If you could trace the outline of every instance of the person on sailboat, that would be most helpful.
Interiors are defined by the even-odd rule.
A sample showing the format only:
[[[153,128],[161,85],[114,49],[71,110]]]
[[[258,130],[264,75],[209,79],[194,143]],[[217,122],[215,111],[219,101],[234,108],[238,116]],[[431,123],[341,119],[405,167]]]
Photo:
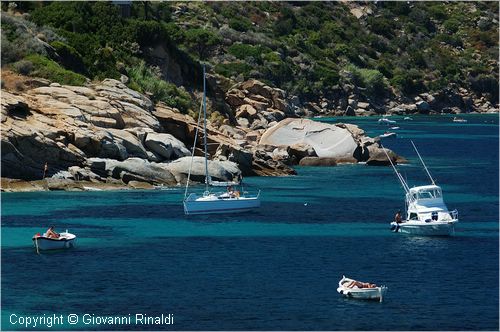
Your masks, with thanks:
[[[394,221],[397,223],[402,223],[402,221],[401,210],[400,210],[395,214]]]

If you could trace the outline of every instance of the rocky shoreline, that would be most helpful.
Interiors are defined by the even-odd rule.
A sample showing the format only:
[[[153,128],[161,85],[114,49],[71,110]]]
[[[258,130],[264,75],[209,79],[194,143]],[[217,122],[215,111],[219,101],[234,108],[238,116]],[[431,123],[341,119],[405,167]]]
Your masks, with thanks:
[[[3,84],[1,105],[2,145],[2,191],[65,190],[111,190],[123,188],[151,189],[155,186],[177,186],[186,183],[192,146],[198,125],[194,118],[160,103],[155,105],[148,97],[128,88],[120,81],[108,79],[101,82],[90,83],[83,87],[62,85],[41,79],[23,77],[24,89],[16,89]],[[334,166],[340,163],[365,163],[369,165],[387,165],[388,161],[377,138],[368,137],[359,127],[349,124],[327,124],[299,117],[308,114],[307,110],[296,105],[293,97],[280,89],[270,87],[257,80],[247,80],[209,99],[209,109],[219,109],[222,98],[227,116],[211,118],[207,126],[210,159],[209,172],[213,180],[228,181],[240,176],[279,176],[296,174],[293,165],[314,166]],[[198,142],[195,148],[196,157],[192,171],[192,180],[202,182],[204,178],[201,132],[198,132]],[[415,106],[415,112],[426,112],[428,106],[431,111],[433,102],[423,100]],[[403,158],[389,150],[393,162],[405,162]],[[349,106],[364,107],[364,103],[349,101]],[[42,180],[45,162],[48,166],[46,178]]]

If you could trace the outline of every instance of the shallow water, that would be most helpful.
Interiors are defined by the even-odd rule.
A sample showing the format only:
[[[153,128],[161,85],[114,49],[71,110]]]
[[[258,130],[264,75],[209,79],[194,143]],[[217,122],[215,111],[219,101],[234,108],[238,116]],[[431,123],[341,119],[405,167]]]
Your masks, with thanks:
[[[390,232],[388,223],[397,209],[404,208],[402,192],[390,168],[359,165],[344,165],[328,168],[297,168],[299,175],[294,177],[246,178],[247,190],[262,189],[262,208],[254,214],[184,217],[182,206],[183,188],[153,191],[87,192],[78,193],[58,192],[2,194],[2,310],[2,329],[28,329],[10,323],[11,315],[64,315],[63,325],[51,327],[58,329],[283,330],[499,330],[498,123],[497,115],[469,115],[467,123],[453,123],[450,116],[414,117],[413,121],[398,119],[398,138],[385,139],[384,144],[410,160],[410,164],[399,167],[411,186],[429,183],[408,140],[414,140],[437,183],[442,186],[447,206],[461,212],[456,236],[449,238],[411,237]],[[358,301],[341,298],[335,290],[342,274],[361,280],[387,285],[389,289],[384,303]],[[51,224],[79,235],[77,248],[67,251],[36,255],[30,237]],[[132,315],[138,313],[150,315],[174,314],[174,325],[135,325],[119,325],[83,324],[83,315]],[[340,118],[321,121],[357,123],[371,135],[382,134],[387,129],[373,118]],[[67,314],[79,315],[78,325],[68,325]]]

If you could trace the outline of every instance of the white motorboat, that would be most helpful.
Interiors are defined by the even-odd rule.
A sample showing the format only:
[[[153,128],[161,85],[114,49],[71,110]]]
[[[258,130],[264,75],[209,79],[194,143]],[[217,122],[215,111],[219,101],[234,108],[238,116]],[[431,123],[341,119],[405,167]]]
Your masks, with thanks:
[[[381,118],[378,120],[379,124],[396,124],[397,122],[393,120],[390,120],[386,118]]]
[[[243,190],[238,191],[231,188],[232,183],[226,182],[215,183],[210,177],[208,170],[208,165],[206,111],[206,91],[205,66],[203,66],[203,86],[204,88],[202,109],[200,113],[196,130],[191,159],[191,164],[188,175],[183,203],[185,215],[199,214],[234,213],[254,210],[260,207],[260,191],[255,195],[251,195]],[[205,175],[205,190],[202,195],[192,193],[188,195],[188,191],[191,173],[191,169],[194,158],[194,155],[199,124],[202,112],[203,110],[204,125],[203,123],[204,137],[204,153]],[[228,191],[221,193],[210,192],[209,188],[209,184],[223,186],[228,186]]]
[[[397,135],[396,133],[392,132],[385,132],[385,133],[378,136],[381,138],[396,137]]]
[[[373,284],[356,281],[356,280],[343,276],[341,280],[339,281],[337,291],[340,294],[345,297],[357,299],[374,300],[378,300],[382,302],[388,288],[385,286],[377,286]]]
[[[403,119],[408,121],[409,120],[413,120],[413,118],[409,117],[403,117],[405,118]]]
[[[443,199],[441,187],[437,186],[416,148],[412,141],[412,144],[420,159],[431,181],[432,185],[417,186],[410,188],[407,183],[396,168],[389,157],[388,157],[395,172],[405,192],[406,218],[400,222],[395,221],[391,222],[391,231],[415,235],[436,236],[447,236],[454,235],[455,229],[455,225],[458,221],[458,210],[449,211]]]
[[[388,129],[393,130],[398,130],[401,128],[398,126],[393,126],[395,127],[391,127]]]
[[[462,118],[454,117],[453,120],[453,122],[464,123],[468,122],[467,121],[467,120]]]
[[[42,250],[49,250],[64,249],[71,248],[75,246],[76,239],[76,235],[70,233],[66,230],[67,231],[59,233],[59,237],[55,238],[47,236],[47,234],[40,235],[40,233],[35,234],[32,239],[34,245],[37,251]]]

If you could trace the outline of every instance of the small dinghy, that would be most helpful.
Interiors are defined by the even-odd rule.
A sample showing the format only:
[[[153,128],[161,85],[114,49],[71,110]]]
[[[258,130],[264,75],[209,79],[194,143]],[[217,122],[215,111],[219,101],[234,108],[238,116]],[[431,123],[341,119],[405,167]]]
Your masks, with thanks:
[[[387,286],[377,286],[373,284],[361,282],[343,276],[339,283],[339,287],[337,288],[337,292],[345,297],[358,299],[373,300],[378,300],[382,302],[386,292],[387,292]]]
[[[378,121],[379,124],[396,124],[396,121],[392,120],[390,120],[384,117],[385,118],[380,118]]]
[[[393,132],[386,132],[383,134],[379,135],[380,139],[381,138],[396,137],[397,134]]]
[[[66,230],[67,231],[59,233],[57,238],[49,237],[47,233],[40,235],[40,233],[35,234],[32,239],[34,245],[38,252],[40,250],[50,250],[65,249],[69,248],[74,247],[76,240],[76,235],[70,233]]]

